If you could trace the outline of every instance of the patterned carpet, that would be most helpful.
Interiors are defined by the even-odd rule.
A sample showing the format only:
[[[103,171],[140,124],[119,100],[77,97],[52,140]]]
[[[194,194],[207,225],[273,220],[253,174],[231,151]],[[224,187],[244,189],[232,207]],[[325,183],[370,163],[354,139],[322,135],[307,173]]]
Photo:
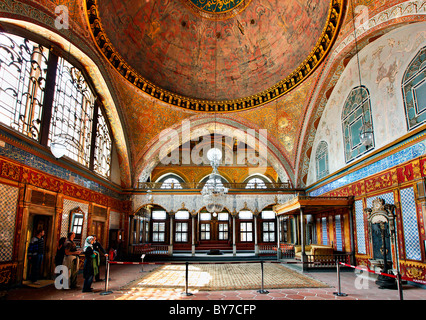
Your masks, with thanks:
[[[190,264],[188,270],[188,287],[193,289],[213,291],[222,290],[243,290],[260,289],[262,280],[260,263],[239,263],[237,264]],[[271,289],[294,288],[316,288],[327,287],[329,286],[282,265],[274,263],[264,263],[264,289]],[[177,265],[166,265],[159,267],[153,271],[145,274],[142,278],[134,281],[122,288],[123,289],[154,288],[185,288],[185,265]]]

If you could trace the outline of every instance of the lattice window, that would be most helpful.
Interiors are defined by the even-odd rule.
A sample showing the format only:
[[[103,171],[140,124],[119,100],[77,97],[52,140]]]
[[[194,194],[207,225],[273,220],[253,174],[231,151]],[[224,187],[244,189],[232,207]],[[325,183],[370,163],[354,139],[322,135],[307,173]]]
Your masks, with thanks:
[[[240,222],[240,238],[241,242],[252,242],[253,240],[253,223],[251,222]]]
[[[189,241],[188,240],[188,222],[176,222],[175,227],[175,241],[180,243]]]
[[[426,121],[426,50],[426,46],[419,51],[406,70],[402,82],[402,88],[404,104],[407,122],[408,130],[414,129]]]
[[[165,240],[165,222],[153,222],[152,225],[152,242],[164,242]]]
[[[275,242],[275,222],[263,222],[262,224],[262,228],[263,242]]]
[[[210,240],[211,236],[211,225],[209,224],[204,223],[200,224],[200,239],[203,240]]]
[[[218,234],[219,240],[228,240],[229,231],[229,227],[227,223],[219,223],[218,226]]]
[[[329,170],[328,149],[328,145],[325,141],[321,141],[317,148],[315,157],[316,165],[316,170],[317,180],[321,179],[329,174]]]
[[[365,87],[361,86],[353,89],[348,96],[345,102],[342,113],[342,120],[344,144],[345,158],[346,162],[349,162],[358,157],[364,154],[368,151],[374,149],[374,136],[372,140],[372,144],[368,146],[363,144],[360,137],[361,131],[364,125],[370,125],[373,129],[373,125],[371,112],[370,97],[368,90]]]
[[[49,138],[49,143],[58,139],[62,139],[66,146],[67,151],[66,156],[74,160],[87,167],[90,165],[90,154],[93,120],[93,114],[95,106],[95,97],[82,74],[81,71],[62,58],[59,58],[56,82],[56,87],[53,104],[52,117]]]
[[[49,51],[48,49],[27,39],[10,34],[0,33],[0,122],[8,126],[32,139],[38,141],[40,137],[40,130],[42,111],[44,99]]]

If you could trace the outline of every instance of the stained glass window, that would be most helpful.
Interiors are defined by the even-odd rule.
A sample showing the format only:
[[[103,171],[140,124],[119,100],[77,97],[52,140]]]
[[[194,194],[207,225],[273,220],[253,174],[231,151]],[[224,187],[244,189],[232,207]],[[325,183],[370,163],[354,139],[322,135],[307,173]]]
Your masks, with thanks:
[[[89,87],[80,70],[75,67],[63,58],[60,58],[58,64],[55,95],[54,97],[51,123],[49,139],[49,143],[58,139],[62,139],[66,146],[67,152],[66,156],[88,167],[90,163],[90,154],[92,130],[93,115],[95,104],[95,97],[92,91]]]
[[[325,141],[321,141],[317,148],[315,157],[316,163],[316,170],[317,180],[321,179],[329,174],[328,151],[328,146],[326,142]]]
[[[373,126],[370,101],[370,95],[368,91],[364,86],[353,88],[349,94],[343,107],[342,116],[342,121],[344,144],[345,159],[347,163],[373,149],[374,147],[374,137],[372,140],[372,145],[364,145],[360,138],[361,130],[364,125],[369,125]]]
[[[406,70],[403,78],[402,87],[404,104],[408,128],[410,130],[415,128],[426,121],[426,46],[419,51]]]
[[[21,37],[4,33],[0,33],[0,122],[4,124],[34,140],[38,141],[40,137],[40,130],[42,111],[44,99],[49,51],[47,48]]]
[[[111,165],[112,142],[111,137],[110,131],[106,120],[102,112],[98,110],[97,125],[94,155],[94,166],[93,168],[95,172],[105,177],[110,177]]]
[[[9,127],[45,146],[49,146],[54,142],[60,141],[66,148],[66,156],[99,174],[107,178],[110,178],[112,144],[111,133],[101,108],[101,103],[96,103],[96,94],[91,88],[82,71],[65,59],[52,52],[47,48],[28,39],[16,35],[0,32],[0,123]]]

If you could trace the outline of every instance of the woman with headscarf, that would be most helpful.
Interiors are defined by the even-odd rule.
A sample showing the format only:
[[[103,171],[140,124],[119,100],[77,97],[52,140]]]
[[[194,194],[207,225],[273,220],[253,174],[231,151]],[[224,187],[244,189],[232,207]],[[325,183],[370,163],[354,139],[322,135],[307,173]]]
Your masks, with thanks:
[[[96,257],[93,248],[94,237],[92,236],[88,236],[85,241],[83,250],[85,257],[83,272],[84,281],[83,288],[82,292],[92,292],[93,289],[91,287],[95,273],[94,266],[93,268],[94,261],[93,261]]]

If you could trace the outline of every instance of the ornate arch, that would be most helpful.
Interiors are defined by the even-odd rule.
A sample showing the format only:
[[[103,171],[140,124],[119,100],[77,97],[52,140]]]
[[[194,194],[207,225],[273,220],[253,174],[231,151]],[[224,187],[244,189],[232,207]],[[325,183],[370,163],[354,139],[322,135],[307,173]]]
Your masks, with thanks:
[[[258,132],[232,119],[222,117],[212,118],[211,116],[205,117],[200,117],[194,116],[188,120],[190,124],[190,134],[192,139],[198,138],[204,135],[215,132],[227,136],[234,137],[241,141],[244,140],[249,146],[258,151],[262,147],[267,150],[267,161],[269,165],[273,167],[282,181],[293,180],[293,175],[291,167],[288,161],[275,145],[279,145],[272,136],[263,136],[261,132]],[[168,143],[161,140],[159,135],[152,139],[153,142],[145,153],[141,161],[136,165],[135,176],[139,179],[135,179],[143,182],[147,180],[151,172],[160,162],[159,156],[161,151]],[[176,127],[170,128],[175,136],[180,137],[172,144],[168,144],[168,149],[173,149],[178,147],[189,140],[189,135],[184,133],[183,125],[177,125]],[[255,137],[250,134],[249,129],[254,131]]]

